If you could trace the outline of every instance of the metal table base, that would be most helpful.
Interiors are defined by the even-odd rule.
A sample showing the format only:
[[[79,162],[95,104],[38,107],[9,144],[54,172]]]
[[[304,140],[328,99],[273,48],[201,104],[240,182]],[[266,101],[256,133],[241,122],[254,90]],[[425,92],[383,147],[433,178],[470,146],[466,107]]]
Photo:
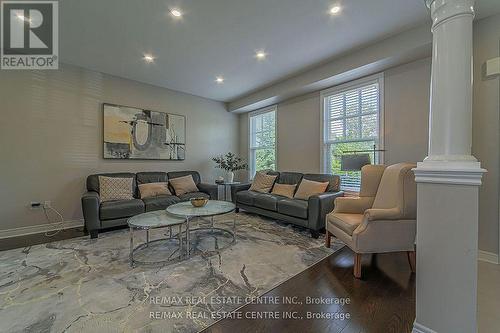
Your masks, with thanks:
[[[169,226],[169,237],[154,240],[150,242],[149,231],[152,229],[147,229],[130,226],[129,228],[130,238],[130,249],[129,258],[131,267],[135,267],[135,264],[152,265],[160,265],[174,262],[182,259],[183,255],[183,241],[182,236],[184,232],[182,230],[182,226],[180,223],[178,233],[174,237],[172,234],[172,226]],[[158,261],[142,261],[134,259],[134,253],[145,248],[149,247],[149,245],[160,242],[165,242],[172,241],[175,240],[178,242],[178,247],[177,252],[179,253],[177,257],[171,258],[172,255],[170,255],[169,259]],[[134,230],[146,230],[146,243],[139,244],[138,246],[134,247]],[[172,254],[176,253],[174,251]]]

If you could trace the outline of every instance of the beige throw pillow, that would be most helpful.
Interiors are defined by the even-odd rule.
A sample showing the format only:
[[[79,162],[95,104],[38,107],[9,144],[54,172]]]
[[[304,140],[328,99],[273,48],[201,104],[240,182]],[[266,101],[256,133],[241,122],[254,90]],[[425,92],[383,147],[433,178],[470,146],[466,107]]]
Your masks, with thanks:
[[[192,175],[189,175],[185,176],[172,179],[168,179],[175,192],[177,196],[193,192],[197,192],[199,191],[193,179]]]
[[[299,199],[306,200],[311,196],[317,194],[324,193],[326,190],[329,184],[329,182],[318,182],[305,179],[302,179],[302,180],[296,193],[295,194],[294,198]]]
[[[293,198],[295,189],[297,185],[295,184],[292,185],[288,184],[282,184],[276,183],[273,188],[272,193],[273,194],[284,196],[289,198]]]
[[[114,177],[98,176],[99,181],[100,197],[101,202],[111,201],[116,200],[130,200],[134,199],[133,194],[133,178],[118,178]]]
[[[155,183],[150,183],[142,184],[138,185],[141,199],[152,197],[155,197],[161,195],[171,195],[171,193],[168,188],[168,183],[166,182],[153,182]]]
[[[254,191],[265,193],[269,193],[270,192],[277,177],[277,175],[268,175],[267,173],[261,172],[257,172],[254,178],[251,186],[249,190]]]

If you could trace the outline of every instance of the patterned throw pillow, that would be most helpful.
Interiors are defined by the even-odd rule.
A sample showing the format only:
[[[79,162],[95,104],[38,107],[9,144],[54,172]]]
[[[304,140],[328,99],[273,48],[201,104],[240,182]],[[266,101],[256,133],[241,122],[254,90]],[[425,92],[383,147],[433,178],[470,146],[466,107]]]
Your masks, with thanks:
[[[99,180],[100,196],[101,202],[111,201],[116,200],[130,200],[134,199],[133,194],[133,178],[121,178],[111,177],[99,176]]]
[[[186,176],[170,179],[169,180],[170,184],[171,184],[174,190],[176,195],[179,196],[188,193],[194,192],[198,192],[199,191],[193,179],[192,175],[188,175]]]
[[[325,192],[329,184],[329,182],[318,182],[305,179],[301,179],[303,180],[301,181],[298,189],[294,196],[295,200],[296,199],[308,200],[310,196],[318,194],[323,193]]]
[[[268,175],[267,173],[263,172],[257,172],[254,178],[251,186],[249,190],[264,193],[268,193],[270,192],[277,177],[277,175]]]
[[[152,183],[140,184],[138,185],[141,199],[152,197],[155,197],[161,195],[171,195],[171,193],[168,188],[168,183],[166,182],[156,182]]]
[[[296,184],[291,185],[289,184],[282,184],[276,183],[273,188],[272,190],[272,194],[274,194],[284,196],[289,198],[293,198],[296,187]]]

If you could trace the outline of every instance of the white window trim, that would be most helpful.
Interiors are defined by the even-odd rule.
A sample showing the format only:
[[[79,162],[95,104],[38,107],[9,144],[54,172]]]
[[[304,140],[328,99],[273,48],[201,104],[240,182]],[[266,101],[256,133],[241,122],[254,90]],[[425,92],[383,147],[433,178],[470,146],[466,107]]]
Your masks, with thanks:
[[[276,104],[271,106],[267,107],[253,111],[248,113],[248,159],[249,175],[249,179],[253,181],[253,176],[256,170],[252,170],[251,167],[252,163],[251,162],[252,151],[251,144],[252,144],[251,137],[252,134],[251,129],[251,117],[270,112],[275,111],[275,141],[274,145],[275,155],[275,166],[278,171],[278,150],[277,146],[278,132],[278,108]]]
[[[320,167],[322,173],[331,173],[331,171],[327,165],[326,150],[326,142],[325,137],[327,132],[325,118],[325,97],[343,92],[361,86],[365,85],[371,82],[378,81],[379,87],[379,132],[378,145],[377,149],[384,150],[385,145],[384,140],[384,125],[385,121],[384,102],[384,73],[380,73],[373,75],[349,82],[320,91]],[[385,159],[384,152],[379,152],[379,163],[384,165]]]

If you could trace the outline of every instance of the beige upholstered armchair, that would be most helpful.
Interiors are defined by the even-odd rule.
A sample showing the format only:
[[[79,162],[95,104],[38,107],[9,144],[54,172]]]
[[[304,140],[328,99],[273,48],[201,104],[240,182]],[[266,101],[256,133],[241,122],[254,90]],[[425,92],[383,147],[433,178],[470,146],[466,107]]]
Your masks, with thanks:
[[[412,169],[416,165],[407,163],[400,163],[386,167],[381,165],[368,165],[363,167],[361,173],[361,187],[359,197],[340,197],[335,200],[335,208],[326,218],[326,246],[330,247],[330,239],[332,235],[341,240],[356,253],[354,267],[354,274],[355,278],[361,278],[361,255],[369,253],[402,252],[407,252],[411,270],[415,272],[415,250],[414,245],[416,233],[416,185]]]

